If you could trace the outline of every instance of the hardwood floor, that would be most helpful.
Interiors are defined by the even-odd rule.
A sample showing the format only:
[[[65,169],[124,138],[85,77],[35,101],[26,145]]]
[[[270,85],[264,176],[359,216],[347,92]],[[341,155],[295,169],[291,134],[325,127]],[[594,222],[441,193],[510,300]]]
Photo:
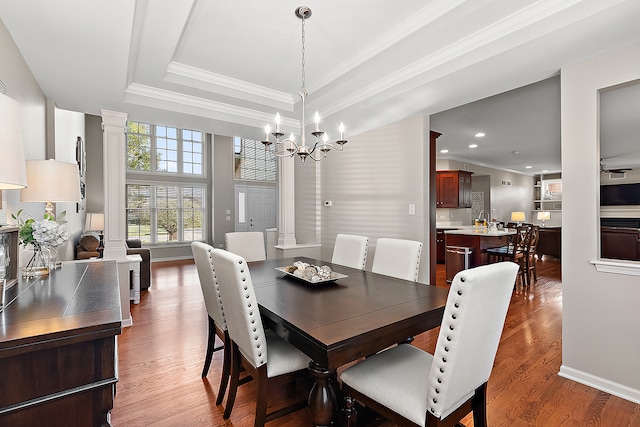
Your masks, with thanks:
[[[140,305],[131,305],[134,326],[125,329],[119,339],[119,380],[111,421],[115,427],[144,426],[229,426],[240,427],[253,425],[255,385],[251,382],[240,387],[231,419],[222,420],[223,407],[215,404],[223,352],[215,352],[208,378],[203,380],[200,376],[205,356],[207,329],[206,314],[195,267],[192,262],[153,263],[151,290],[142,294]],[[557,260],[546,258],[538,263],[538,282],[527,289],[517,286],[512,298],[491,378],[488,384],[488,420],[490,426],[597,426],[616,427],[640,425],[640,406],[558,376],[561,360],[561,316],[562,300],[560,268]],[[304,409],[267,424],[271,426],[295,427],[311,425],[308,410]],[[290,386],[284,386],[270,394],[270,403],[279,407],[307,391]],[[437,338],[437,329],[417,336],[413,344],[432,352]],[[446,286],[443,266],[438,265],[437,286]],[[462,421],[468,427],[474,425],[470,416]],[[389,427],[395,425],[387,422],[382,426]]]

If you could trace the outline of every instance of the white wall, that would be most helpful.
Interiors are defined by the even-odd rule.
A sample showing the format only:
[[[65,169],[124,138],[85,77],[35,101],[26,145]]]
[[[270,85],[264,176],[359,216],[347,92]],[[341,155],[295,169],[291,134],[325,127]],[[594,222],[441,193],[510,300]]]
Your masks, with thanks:
[[[321,177],[321,201],[332,201],[332,207],[321,207],[322,221],[322,259],[331,259],[335,238],[338,233],[359,234],[371,238],[366,270],[370,270],[374,256],[376,239],[380,237],[400,238],[421,241],[423,245],[422,263],[420,269],[420,282],[429,277],[428,260],[429,255],[428,246],[429,238],[427,205],[429,174],[428,167],[424,164],[428,160],[429,132],[428,117],[419,115],[358,135],[350,137],[343,153],[330,153],[331,158],[323,161]],[[409,204],[415,205],[415,215],[409,215]]]
[[[2,55],[0,62],[0,78],[6,86],[6,95],[12,98],[20,104],[23,143],[26,159],[45,159],[46,135],[46,110],[47,100],[5,26],[0,19],[0,51]],[[2,207],[6,215],[7,222],[13,224],[10,214],[15,214],[19,209],[24,209],[24,216],[26,219],[30,215],[35,218],[41,218],[44,213],[44,203],[20,203],[20,190],[3,190]],[[32,253],[22,254],[21,250],[21,257],[20,266],[27,262]],[[3,160],[0,155],[0,168]]]
[[[55,160],[72,163],[76,163],[76,143],[78,135],[85,141],[85,115],[81,113],[55,108],[54,112],[55,136]],[[69,234],[69,240],[58,248],[58,261],[74,260],[74,249],[84,228],[86,210],[83,208],[76,212],[76,203],[70,202],[56,203],[56,214],[66,210],[66,229]],[[87,169],[91,166],[87,165]]]
[[[640,44],[636,44],[562,69],[561,78],[562,150],[563,194],[562,252],[563,305],[562,366],[560,370],[561,375],[640,403],[640,311],[637,306],[640,299],[640,277],[640,265],[622,262],[615,265],[627,274],[596,271],[591,262],[599,258],[599,160],[600,156],[598,111],[599,101],[598,90],[640,78]]]

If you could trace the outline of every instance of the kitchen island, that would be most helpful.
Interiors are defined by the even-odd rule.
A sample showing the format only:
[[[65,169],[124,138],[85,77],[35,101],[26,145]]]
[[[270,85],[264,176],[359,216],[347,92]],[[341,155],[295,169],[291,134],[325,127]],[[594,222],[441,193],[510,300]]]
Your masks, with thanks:
[[[449,230],[445,230],[445,245],[447,248],[452,247],[457,247],[470,248],[471,250],[469,267],[473,267],[488,264],[488,257],[486,251],[489,248],[499,247],[508,245],[509,240],[509,236],[516,233],[516,229],[490,230],[486,227],[468,227],[463,229]]]

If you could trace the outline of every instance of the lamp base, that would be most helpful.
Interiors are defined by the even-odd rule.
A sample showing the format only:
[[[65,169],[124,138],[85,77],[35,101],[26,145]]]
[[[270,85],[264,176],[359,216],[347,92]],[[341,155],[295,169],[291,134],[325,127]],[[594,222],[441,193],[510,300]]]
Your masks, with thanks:
[[[103,240],[103,236],[102,231],[99,235],[99,244],[97,248],[98,254],[99,252],[98,258],[103,258],[104,244]]]

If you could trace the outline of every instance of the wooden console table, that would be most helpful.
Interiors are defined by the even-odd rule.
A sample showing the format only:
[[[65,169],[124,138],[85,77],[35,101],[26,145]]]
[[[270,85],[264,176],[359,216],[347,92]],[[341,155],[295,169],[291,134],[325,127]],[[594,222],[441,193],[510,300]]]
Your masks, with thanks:
[[[111,260],[99,263],[67,263],[44,279],[21,279],[7,291],[7,303],[0,315],[0,425],[95,426],[109,426],[108,415],[113,406],[114,387],[117,381],[116,358],[116,335],[121,333],[120,298],[116,263]]]

